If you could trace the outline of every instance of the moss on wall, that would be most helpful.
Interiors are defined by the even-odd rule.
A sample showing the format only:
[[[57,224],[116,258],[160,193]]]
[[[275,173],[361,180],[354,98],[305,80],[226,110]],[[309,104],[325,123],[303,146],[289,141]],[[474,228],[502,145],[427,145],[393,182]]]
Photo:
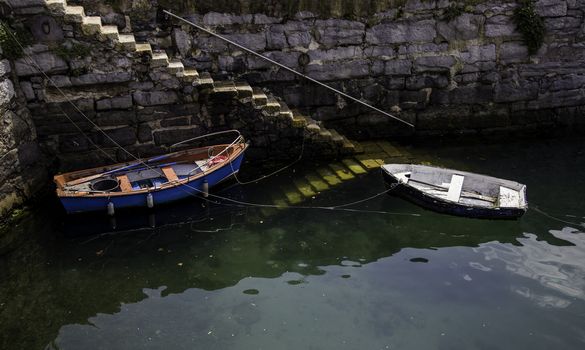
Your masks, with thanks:
[[[182,14],[195,13],[218,12],[244,14],[253,13],[263,13],[270,16],[290,18],[300,11],[310,11],[323,18],[333,17],[338,18],[355,19],[368,17],[376,13],[401,6],[405,4],[407,0],[331,0],[327,1],[307,0],[270,0],[264,1],[242,0],[201,0],[197,1],[189,0],[158,0],[160,6],[170,9]]]

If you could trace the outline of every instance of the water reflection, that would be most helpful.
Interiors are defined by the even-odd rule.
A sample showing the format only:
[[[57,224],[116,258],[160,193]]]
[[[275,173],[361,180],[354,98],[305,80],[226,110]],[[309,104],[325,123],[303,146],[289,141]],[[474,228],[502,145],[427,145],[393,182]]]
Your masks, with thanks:
[[[538,281],[540,285],[557,293],[549,295],[540,294],[527,288],[513,287],[518,294],[534,300],[538,305],[563,308],[569,307],[574,297],[585,301],[585,268],[583,264],[585,260],[585,233],[575,228],[567,227],[560,230],[549,230],[550,234],[565,242],[564,246],[551,245],[532,234],[525,234],[523,238],[518,239],[522,246],[515,246],[492,243],[484,244],[476,250],[485,255],[486,260],[500,260],[506,264],[506,269],[515,274]]]

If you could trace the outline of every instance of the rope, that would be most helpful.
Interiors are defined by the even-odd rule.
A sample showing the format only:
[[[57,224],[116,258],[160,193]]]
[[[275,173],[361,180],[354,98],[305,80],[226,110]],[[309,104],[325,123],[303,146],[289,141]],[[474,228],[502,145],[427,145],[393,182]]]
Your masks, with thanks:
[[[556,221],[572,225],[578,226],[585,227],[585,223],[577,223],[564,220],[553,216],[545,212],[537,207],[531,207],[531,209],[532,209],[538,213],[539,213],[548,218]]]

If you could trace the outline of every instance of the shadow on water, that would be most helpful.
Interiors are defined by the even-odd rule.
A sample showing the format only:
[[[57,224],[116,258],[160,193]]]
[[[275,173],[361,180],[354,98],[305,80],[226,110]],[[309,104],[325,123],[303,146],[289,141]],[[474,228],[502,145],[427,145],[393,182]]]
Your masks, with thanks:
[[[552,246],[572,246],[576,243],[549,232],[551,227],[560,229],[566,226],[531,210],[519,221],[490,221],[459,218],[429,212],[386,194],[356,207],[365,211],[386,211],[386,214],[308,209],[275,210],[268,217],[259,208],[215,204],[196,199],[157,209],[151,213],[125,212],[117,215],[115,224],[103,214],[64,216],[54,201],[12,230],[0,248],[2,255],[0,261],[0,320],[1,348],[41,348],[53,341],[63,326],[88,323],[96,315],[118,313],[126,305],[140,302],[149,297],[149,290],[161,297],[190,293],[194,290],[213,292],[236,286],[249,278],[276,279],[285,277],[290,286],[301,284],[308,278],[321,276],[338,267],[373,265],[394,256],[400,256],[413,266],[434,264],[439,251],[467,246],[495,257],[502,255],[504,245],[508,251],[536,242]],[[574,189],[566,189],[563,183],[551,184],[545,180],[555,173],[569,174],[575,170],[561,161],[563,169],[547,170],[546,164],[558,162],[540,149],[523,149],[520,144],[521,155],[496,158],[502,147],[465,150],[464,157],[453,156],[459,149],[445,150],[445,156],[436,153],[426,158],[435,163],[472,170],[480,169],[497,176],[526,179],[531,200],[542,205],[542,210],[582,215],[571,219],[579,224],[585,214],[575,212],[583,204],[582,199],[576,199]],[[383,190],[381,175],[375,172],[329,193],[324,193],[306,204],[315,206],[345,203],[366,197]],[[262,184],[226,188],[220,192],[223,196],[263,203],[295,174],[286,173]],[[231,311],[249,333],[257,317],[246,303]],[[254,297],[259,291],[249,287],[243,293]],[[584,190],[583,179],[576,179],[577,187]],[[536,240],[527,239],[526,233],[531,233]],[[425,161],[425,153],[416,156]],[[561,203],[553,205],[552,197]]]

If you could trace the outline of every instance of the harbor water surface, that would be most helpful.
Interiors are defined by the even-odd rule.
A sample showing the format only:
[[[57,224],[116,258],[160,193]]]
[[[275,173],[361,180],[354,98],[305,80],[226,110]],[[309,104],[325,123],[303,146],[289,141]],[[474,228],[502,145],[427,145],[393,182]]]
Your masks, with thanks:
[[[231,202],[211,203],[196,199],[148,212],[117,213],[115,221],[103,215],[65,216],[55,199],[50,199],[3,235],[0,247],[0,349],[584,349],[585,341],[585,141],[556,139],[502,144],[409,148],[411,160],[511,179],[527,184],[530,209],[519,221],[492,221],[454,217],[430,212],[386,194],[341,210],[260,208]],[[300,206],[331,206],[365,199],[385,190],[379,168],[305,200]],[[271,204],[293,180],[314,164],[305,162],[258,184],[228,186],[215,194],[246,202]],[[242,180],[246,179],[246,165],[242,166]]]

